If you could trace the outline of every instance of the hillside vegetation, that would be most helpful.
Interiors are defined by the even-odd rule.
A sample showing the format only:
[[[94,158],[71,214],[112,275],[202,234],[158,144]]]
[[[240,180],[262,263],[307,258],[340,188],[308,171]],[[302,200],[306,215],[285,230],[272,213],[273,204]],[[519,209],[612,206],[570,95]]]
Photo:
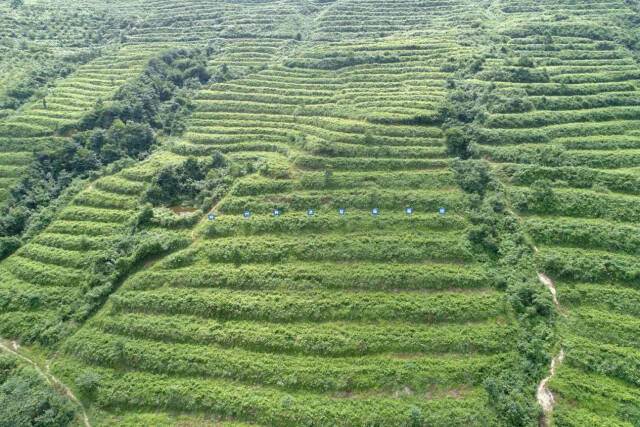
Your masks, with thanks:
[[[45,399],[58,409],[42,422],[13,406],[0,410],[0,425],[83,425],[85,411],[90,425],[335,425],[640,426],[640,270],[640,5],[633,0],[582,1],[450,0],[234,0],[51,2],[13,0],[0,5],[10,36],[0,38],[0,232],[0,340],[15,340],[24,359],[1,358],[0,400],[7,394],[16,402]],[[18,365],[30,360],[73,399],[53,398],[35,372]]]

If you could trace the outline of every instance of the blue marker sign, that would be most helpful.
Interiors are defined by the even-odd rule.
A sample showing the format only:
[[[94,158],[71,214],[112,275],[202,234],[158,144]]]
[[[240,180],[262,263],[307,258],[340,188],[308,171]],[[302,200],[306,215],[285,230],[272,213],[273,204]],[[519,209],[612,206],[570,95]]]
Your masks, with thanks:
[[[412,215],[414,211],[412,207],[406,207],[405,210],[406,215]]]
[[[442,215],[446,214],[446,208],[442,207],[440,207],[438,212],[441,216]]]
[[[216,219],[216,216],[213,214],[209,214],[208,216],[208,220],[212,221]]]
[[[338,214],[341,215],[345,215],[346,211],[344,208],[339,208],[338,210]]]
[[[378,215],[379,213],[379,208],[373,208],[371,211],[372,215]]]
[[[245,218],[249,218],[251,215],[250,211],[244,211],[243,215]]]
[[[316,212],[312,209],[308,209],[307,212],[308,216],[313,216],[315,213]]]
[[[273,211],[273,215],[276,216],[280,217],[279,216],[281,215],[281,211],[278,209],[274,209]]]

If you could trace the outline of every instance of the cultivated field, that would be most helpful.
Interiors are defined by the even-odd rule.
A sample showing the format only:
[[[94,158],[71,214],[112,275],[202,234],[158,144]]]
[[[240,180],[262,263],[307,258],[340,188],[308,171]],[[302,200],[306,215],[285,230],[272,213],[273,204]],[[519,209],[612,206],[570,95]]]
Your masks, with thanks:
[[[608,1],[336,0],[115,1],[98,6],[87,0],[78,5],[105,14],[95,23],[63,31],[52,43],[67,47],[68,39],[101,28],[102,40],[80,46],[95,55],[46,83],[46,94],[26,98],[0,118],[0,201],[6,214],[0,227],[0,344],[40,366],[48,383],[67,385],[80,424],[85,413],[91,425],[559,425],[640,425],[639,256],[640,251],[640,86],[638,6],[632,1]],[[87,162],[86,172],[63,166],[52,179],[47,199],[27,182],[34,169],[58,167],[61,148],[74,146],[69,152]],[[12,32],[27,31],[35,21],[20,17],[44,5],[34,0],[9,12]],[[23,227],[12,227],[18,202],[31,209]],[[17,361],[0,359],[1,372],[15,372]],[[32,36],[39,43],[52,37],[47,30]],[[50,21],[78,12],[60,9]]]

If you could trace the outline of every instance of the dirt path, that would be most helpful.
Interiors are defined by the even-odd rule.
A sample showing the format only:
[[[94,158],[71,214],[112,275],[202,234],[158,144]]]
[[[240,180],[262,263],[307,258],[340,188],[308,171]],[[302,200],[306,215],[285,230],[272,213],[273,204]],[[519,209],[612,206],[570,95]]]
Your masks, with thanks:
[[[552,300],[553,300],[555,306],[559,309],[559,303],[557,299],[557,295],[555,287],[553,283],[549,277],[544,274],[540,272],[536,272],[539,278],[542,283],[546,284],[552,296]]]
[[[555,375],[557,368],[562,362],[564,358],[564,351],[560,347],[558,354],[552,357],[549,375],[542,380],[537,387],[536,398],[543,410],[544,414],[540,422],[540,427],[549,427],[551,424],[551,414],[553,410],[554,400],[554,396],[547,386],[548,381]],[[553,303],[560,314],[565,318],[568,317],[562,311],[557,296],[557,292],[554,283],[550,278],[540,271],[536,271],[539,280],[546,285],[552,296]],[[521,223],[523,219],[514,211],[510,210],[513,215],[517,217]],[[538,247],[534,245],[533,249],[535,253],[539,252]]]
[[[542,407],[544,412],[544,418],[541,420],[540,425],[546,427],[550,426],[550,415],[553,409],[554,399],[553,395],[547,387],[547,383],[556,373],[557,366],[561,364],[564,357],[564,353],[562,349],[560,349],[559,353],[553,357],[551,363],[550,374],[542,380],[538,386],[536,396],[538,401]]]
[[[536,397],[544,412],[544,416],[540,423],[540,427],[549,427],[551,424],[551,420],[550,416],[553,410],[554,398],[552,393],[547,387],[547,382],[555,375],[557,367],[561,364],[564,358],[564,353],[562,348],[560,348],[559,353],[552,358],[550,369],[550,374],[539,383],[536,394]],[[538,271],[537,274],[540,281],[545,284],[551,293],[553,302],[560,314],[566,318],[566,314],[561,311],[557,296],[556,288],[552,280],[543,273]],[[538,253],[538,248],[534,245],[534,251]]]
[[[85,426],[87,427],[91,427],[91,425],[84,406],[68,387],[52,374],[49,369],[49,360],[46,364],[46,372],[42,370],[40,366],[33,360],[17,352],[19,346],[16,341],[11,341],[12,348],[4,344],[0,340],[0,350],[4,351],[13,355],[32,365],[35,370],[46,382],[50,386],[55,387],[63,391],[71,401],[79,407],[81,411]]]

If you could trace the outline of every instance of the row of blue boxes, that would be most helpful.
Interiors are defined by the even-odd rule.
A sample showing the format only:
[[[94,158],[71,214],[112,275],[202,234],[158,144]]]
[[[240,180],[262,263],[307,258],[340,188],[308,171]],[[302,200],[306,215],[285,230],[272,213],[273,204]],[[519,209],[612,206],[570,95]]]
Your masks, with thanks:
[[[405,215],[411,215],[414,213],[414,209],[411,207],[405,207]],[[380,211],[379,208],[371,208],[371,215],[379,215]],[[281,216],[282,211],[278,209],[273,209],[273,216]],[[307,216],[315,216],[315,210],[313,209],[307,209]],[[439,214],[442,215],[446,214],[446,208],[441,207],[437,210]],[[343,208],[338,208],[338,215],[345,215],[347,210]],[[244,211],[243,216],[248,219],[251,215],[251,211]],[[213,214],[209,214],[208,217],[209,220],[215,220],[217,215]]]

